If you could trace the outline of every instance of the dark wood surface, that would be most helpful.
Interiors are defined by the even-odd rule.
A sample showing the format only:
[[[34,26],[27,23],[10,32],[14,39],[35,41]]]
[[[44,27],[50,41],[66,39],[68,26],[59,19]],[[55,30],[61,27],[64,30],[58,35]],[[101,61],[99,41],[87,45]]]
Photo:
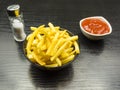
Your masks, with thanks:
[[[120,90],[120,34],[120,4],[119,0],[0,0],[0,90],[74,90]],[[12,33],[6,12],[6,8],[7,6],[15,3],[20,4],[24,16],[25,24],[25,31],[28,35],[30,26],[38,26],[42,24],[46,24],[51,21],[54,25],[58,25],[69,30],[70,31],[79,36],[79,41],[81,53],[74,62],[70,66],[59,71],[51,72],[44,72],[33,66],[28,62],[24,56],[22,48],[22,43],[18,43],[14,41]],[[99,41],[91,41],[84,37],[81,32],[79,26],[79,21],[84,18],[89,16],[103,16],[111,23],[113,30],[112,34],[104,39]]]

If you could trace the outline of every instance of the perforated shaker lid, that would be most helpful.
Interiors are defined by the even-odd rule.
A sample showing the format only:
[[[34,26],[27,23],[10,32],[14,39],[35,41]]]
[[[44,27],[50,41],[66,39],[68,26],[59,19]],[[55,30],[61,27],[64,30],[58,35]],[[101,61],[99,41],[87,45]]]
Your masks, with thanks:
[[[14,17],[18,17],[20,14],[20,5],[16,4],[14,4],[7,7],[7,12],[9,16]]]

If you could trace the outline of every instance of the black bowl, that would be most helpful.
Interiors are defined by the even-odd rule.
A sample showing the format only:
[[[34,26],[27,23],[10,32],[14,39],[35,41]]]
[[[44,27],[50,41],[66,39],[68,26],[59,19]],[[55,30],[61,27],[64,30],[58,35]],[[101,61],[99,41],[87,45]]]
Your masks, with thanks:
[[[68,66],[74,61],[75,61],[77,56],[78,56],[76,53],[76,55],[74,59],[74,60],[71,61],[67,63],[62,65],[63,66],[53,67],[55,68],[52,67],[50,68],[39,65],[41,64],[35,63],[30,60],[29,59],[27,56],[26,50],[25,47],[26,49],[27,40],[25,38],[25,41],[23,43],[23,48],[24,54],[27,60],[36,67],[37,67],[42,70],[50,70],[48,71],[60,70]],[[74,34],[67,30],[67,31],[71,37],[72,36],[74,35]],[[63,30],[62,28],[61,30]]]

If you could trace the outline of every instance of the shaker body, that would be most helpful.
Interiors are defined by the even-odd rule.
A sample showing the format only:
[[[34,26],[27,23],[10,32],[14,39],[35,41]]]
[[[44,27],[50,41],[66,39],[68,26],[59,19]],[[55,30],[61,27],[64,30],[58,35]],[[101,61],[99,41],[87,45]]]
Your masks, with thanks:
[[[17,17],[18,18],[14,17],[9,17],[11,29],[12,29],[13,36],[16,41],[24,41],[26,37],[26,35],[24,29],[25,25],[24,27],[24,22],[21,16]]]

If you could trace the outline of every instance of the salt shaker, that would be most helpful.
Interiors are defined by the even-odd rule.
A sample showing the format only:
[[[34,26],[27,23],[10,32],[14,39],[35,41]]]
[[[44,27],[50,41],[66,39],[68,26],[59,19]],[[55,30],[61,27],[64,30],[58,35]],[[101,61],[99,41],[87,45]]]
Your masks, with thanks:
[[[13,34],[15,40],[19,42],[24,41],[26,37],[26,35],[24,29],[24,23],[23,16],[20,10],[20,5],[16,4],[12,5],[11,5],[7,7],[7,11],[9,20],[10,20],[10,24]]]

